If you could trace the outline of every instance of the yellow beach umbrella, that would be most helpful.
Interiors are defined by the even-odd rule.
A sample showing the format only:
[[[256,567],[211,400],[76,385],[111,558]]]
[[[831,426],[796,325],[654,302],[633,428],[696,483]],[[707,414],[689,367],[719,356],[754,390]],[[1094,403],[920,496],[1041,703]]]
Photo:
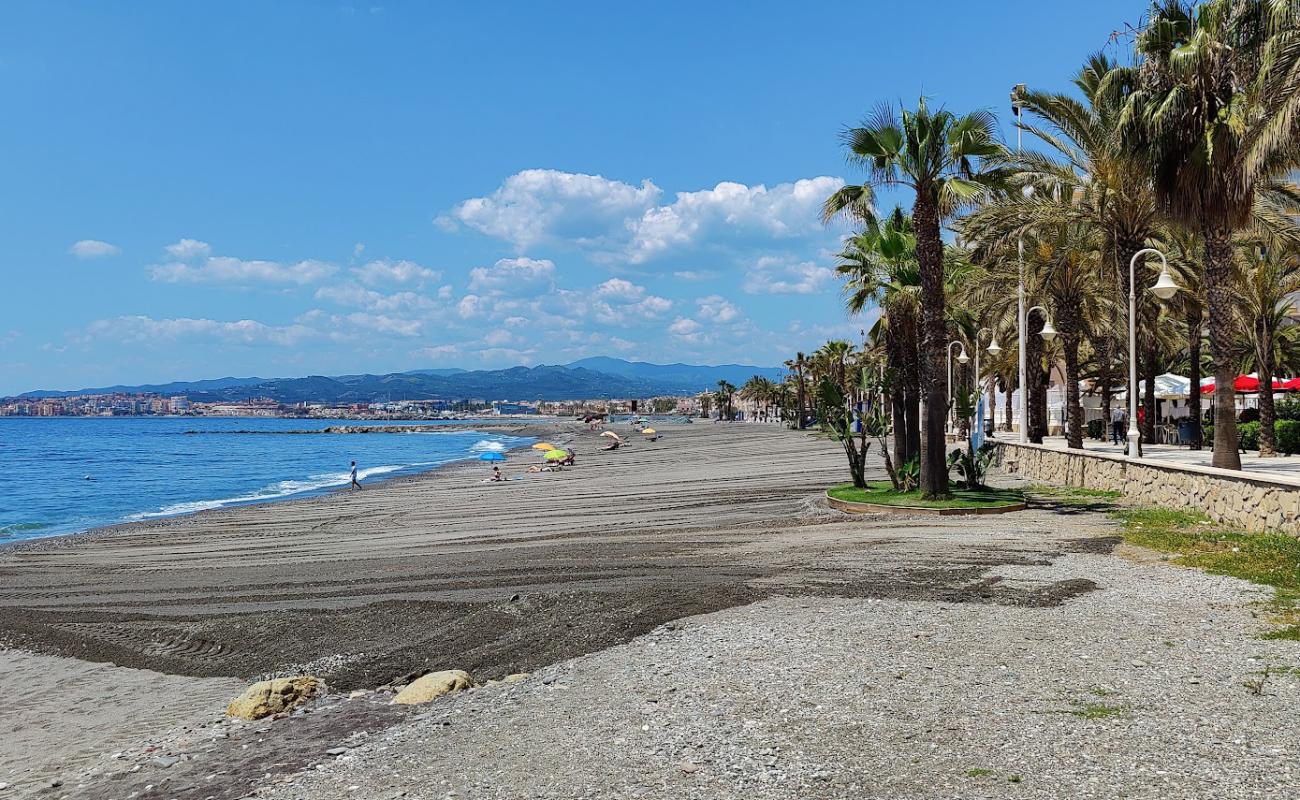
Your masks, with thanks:
[[[544,459],[548,461],[555,460],[563,460],[569,456],[566,452],[557,449],[553,449],[544,454]]]
[[[652,428],[645,428],[640,432],[644,435],[651,436],[656,434],[656,430]]]
[[[542,442],[532,445],[532,449],[546,451],[552,451],[557,449],[554,444]]]

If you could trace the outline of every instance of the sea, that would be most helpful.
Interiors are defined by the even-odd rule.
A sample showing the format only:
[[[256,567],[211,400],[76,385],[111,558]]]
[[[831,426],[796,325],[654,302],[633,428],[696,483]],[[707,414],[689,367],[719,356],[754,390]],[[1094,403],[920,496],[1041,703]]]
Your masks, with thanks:
[[[491,422],[427,432],[292,435],[285,431],[318,430],[329,426],[378,424],[373,422],[314,419],[171,417],[0,417],[0,545],[22,540],[78,532],[102,526],[189,513],[209,509],[317,495],[348,486],[350,462],[356,460],[361,483],[429,470],[446,464],[528,444],[531,440],[493,431]]]

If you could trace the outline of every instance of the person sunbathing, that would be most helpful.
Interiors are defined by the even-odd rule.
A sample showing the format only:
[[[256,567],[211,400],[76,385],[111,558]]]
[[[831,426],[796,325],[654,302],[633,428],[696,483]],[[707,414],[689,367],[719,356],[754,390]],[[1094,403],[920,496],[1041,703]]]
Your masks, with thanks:
[[[602,451],[610,451],[618,449],[622,443],[617,440],[613,440],[610,444],[606,446],[601,448]]]

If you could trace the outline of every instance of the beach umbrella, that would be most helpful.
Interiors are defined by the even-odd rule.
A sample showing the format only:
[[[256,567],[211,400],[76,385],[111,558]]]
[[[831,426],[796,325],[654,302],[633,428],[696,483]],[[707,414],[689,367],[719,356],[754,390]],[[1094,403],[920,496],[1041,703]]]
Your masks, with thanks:
[[[605,431],[600,434],[601,436],[610,437],[621,441],[621,437],[616,433],[612,431]]]
[[[554,450],[557,449],[554,444],[542,442],[532,445],[532,449],[546,451]]]
[[[561,450],[553,449],[544,454],[544,459],[548,461],[557,460],[562,460],[568,457],[567,453]]]
[[[1239,375],[1234,379],[1233,386],[1234,391],[1238,393],[1251,393],[1260,391],[1261,386],[1258,378],[1251,375]],[[1211,382],[1202,386],[1201,393],[1212,393],[1215,389],[1215,384]],[[1272,385],[1274,391],[1281,391],[1285,388],[1285,384],[1279,380],[1274,379]]]
[[[1300,391],[1300,376],[1287,381],[1283,382],[1282,386],[1284,390]]]
[[[652,428],[646,428],[641,431],[644,435],[650,436],[656,434],[656,430]]]
[[[507,460],[506,456],[499,452],[492,451],[483,453],[479,456],[479,460],[490,462],[503,462]]]

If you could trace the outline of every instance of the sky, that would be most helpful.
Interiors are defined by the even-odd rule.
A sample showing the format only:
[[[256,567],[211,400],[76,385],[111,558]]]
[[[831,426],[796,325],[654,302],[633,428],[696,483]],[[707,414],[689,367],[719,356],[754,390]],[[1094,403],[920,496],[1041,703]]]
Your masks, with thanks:
[[[858,2],[460,3],[388,2],[81,3],[10,0],[0,13],[0,392],[256,375],[266,377],[565,363],[594,354],[660,362],[777,364],[830,338],[856,338],[873,316],[847,317],[833,267],[846,224],[821,225],[817,207],[837,186],[864,178],[845,159],[837,134],[883,101],[914,103],[919,95],[954,110],[991,109],[1012,138],[1007,98],[1013,83],[1064,91],[1083,59],[1146,9],[1141,0],[1004,0],[995,12],[957,0],[905,3]],[[911,199],[885,194],[882,205]]]

